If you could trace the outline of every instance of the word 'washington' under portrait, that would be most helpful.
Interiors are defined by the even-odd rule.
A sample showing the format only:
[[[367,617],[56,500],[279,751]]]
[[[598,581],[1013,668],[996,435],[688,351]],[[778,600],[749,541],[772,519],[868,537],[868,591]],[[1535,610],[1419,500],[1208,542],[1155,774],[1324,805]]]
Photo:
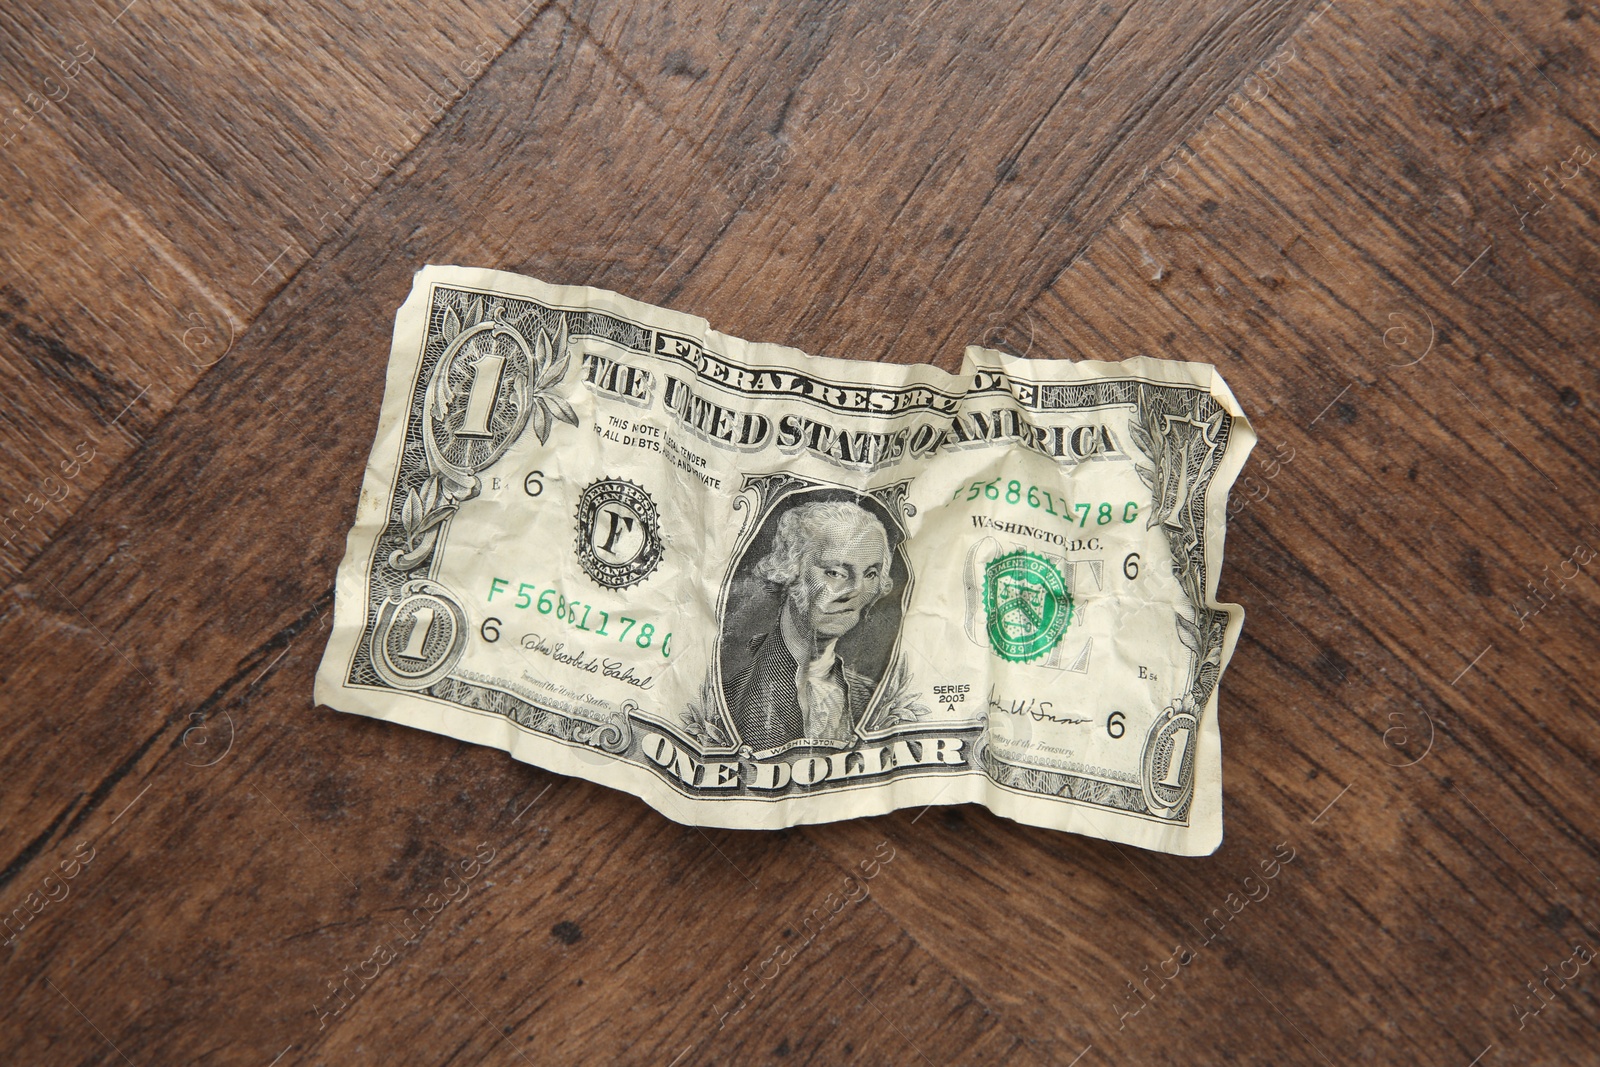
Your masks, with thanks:
[[[857,724],[866,711],[893,636],[894,622],[884,632],[867,635],[870,649],[858,659],[872,661],[866,674],[841,653],[840,643],[860,627],[871,608],[894,588],[892,546],[883,521],[865,506],[844,500],[825,500],[792,506],[778,517],[770,545],[755,564],[753,576],[764,587],[763,606],[749,604],[742,612],[730,597],[725,642],[740,646],[737,666],[725,659],[724,694],[741,742],[760,753],[800,742],[841,746],[855,744]]]

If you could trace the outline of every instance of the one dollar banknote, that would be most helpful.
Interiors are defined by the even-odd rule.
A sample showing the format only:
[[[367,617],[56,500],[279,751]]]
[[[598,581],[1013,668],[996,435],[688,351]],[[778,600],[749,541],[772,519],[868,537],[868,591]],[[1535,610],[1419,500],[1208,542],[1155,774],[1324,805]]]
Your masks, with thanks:
[[[772,828],[970,802],[1016,820],[1178,854],[1209,854],[1222,840],[1219,685],[1243,623],[1242,608],[1216,602],[1229,489],[1256,438],[1235,399],[1212,366],[1142,357],[1117,362],[1022,359],[970,346],[959,371],[828,358],[719,334],[701,319],[592,288],[553,285],[498,271],[427,266],[398,312],[378,428],[337,582],[334,629],[315,683],[318,703],[502,749],[526,762],[630,792],[676,822],[732,828]]]

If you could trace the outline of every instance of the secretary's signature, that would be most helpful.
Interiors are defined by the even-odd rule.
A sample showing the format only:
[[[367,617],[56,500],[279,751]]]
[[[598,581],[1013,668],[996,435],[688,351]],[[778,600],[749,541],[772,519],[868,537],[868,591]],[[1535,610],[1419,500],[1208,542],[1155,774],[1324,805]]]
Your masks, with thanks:
[[[992,686],[986,703],[990,710],[1012,715],[1030,717],[1037,722],[1049,721],[1057,724],[1068,725],[1087,723],[1091,719],[1081,718],[1061,717],[1051,713],[1052,701],[1041,701],[1034,697],[1000,699]]]

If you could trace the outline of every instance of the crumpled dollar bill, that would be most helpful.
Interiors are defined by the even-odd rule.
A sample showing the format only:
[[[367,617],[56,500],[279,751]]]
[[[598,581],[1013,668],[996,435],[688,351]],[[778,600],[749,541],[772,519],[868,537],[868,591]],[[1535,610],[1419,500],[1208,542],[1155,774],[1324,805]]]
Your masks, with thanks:
[[[334,629],[315,683],[319,703],[506,750],[520,760],[627,791],[679,822],[733,828],[775,828],[940,804],[977,803],[1012,819],[1177,854],[1209,854],[1222,840],[1218,688],[1244,620],[1241,607],[1216,602],[1228,493],[1256,438],[1235,399],[1212,366],[1140,357],[1116,362],[1021,359],[969,346],[960,371],[823,358],[716,333],[704,320],[609,293],[488,270],[427,266],[397,316],[379,424],[337,585]]]

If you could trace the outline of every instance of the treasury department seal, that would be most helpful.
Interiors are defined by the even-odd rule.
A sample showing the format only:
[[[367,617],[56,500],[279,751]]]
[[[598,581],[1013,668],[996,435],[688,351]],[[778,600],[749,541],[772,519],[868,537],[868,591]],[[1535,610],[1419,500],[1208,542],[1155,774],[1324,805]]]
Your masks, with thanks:
[[[640,486],[623,479],[603,478],[590,485],[581,495],[577,509],[577,553],[580,565],[592,580],[606,588],[623,589],[643,581],[657,568],[663,555],[663,546],[659,531],[659,513],[654,501]]]
[[[1009,662],[1030,662],[1049,652],[1060,640],[1070,622],[1073,610],[1072,597],[1059,570],[1049,558],[1025,550],[1019,550],[995,558],[984,569],[983,595],[988,635],[992,649]]]

